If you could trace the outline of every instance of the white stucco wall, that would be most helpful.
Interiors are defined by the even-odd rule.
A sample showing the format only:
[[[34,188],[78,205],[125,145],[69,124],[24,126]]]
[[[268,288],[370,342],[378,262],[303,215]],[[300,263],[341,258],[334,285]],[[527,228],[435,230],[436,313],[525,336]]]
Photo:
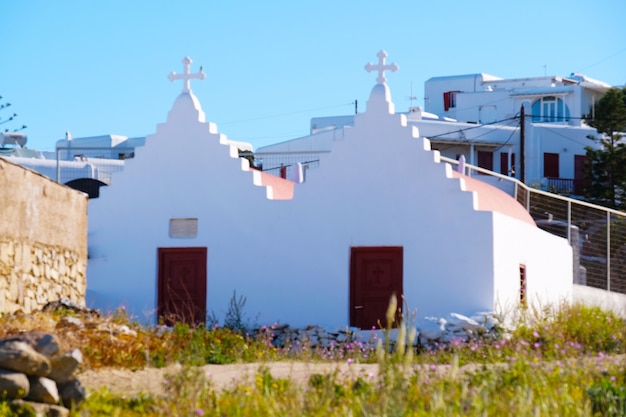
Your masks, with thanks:
[[[342,139],[333,141],[332,153],[321,155],[320,168],[310,172],[305,183],[296,186],[294,200],[283,201],[268,200],[266,188],[254,186],[247,166],[213,124],[206,123],[194,95],[182,94],[176,101],[166,123],[158,125],[156,133],[147,138],[146,144],[114,179],[114,186],[102,189],[100,199],[90,201],[90,258],[88,272],[88,304],[107,310],[123,304],[140,319],[154,320],[157,296],[157,247],[208,247],[207,309],[222,318],[233,291],[247,297],[246,313],[263,325],[277,321],[294,325],[347,326],[349,319],[349,263],[351,246],[402,246],[404,250],[404,293],[411,308],[416,308],[420,317],[493,310],[496,292],[510,280],[519,281],[518,270],[510,271],[509,263],[495,259],[509,250],[496,243],[515,239],[519,235],[535,238],[533,226],[519,224],[513,229],[491,212],[474,211],[475,194],[461,191],[461,180],[450,178],[445,165],[437,162],[437,153],[428,150],[429,142],[419,138],[418,128],[407,126],[406,116],[394,114],[387,85],[377,84],[372,91],[367,112],[356,116],[353,127],[344,129]],[[167,236],[170,218],[198,218],[198,235],[190,239],[174,239]],[[519,252],[536,266],[533,245],[520,244],[510,250]],[[550,258],[555,269],[572,259]]]
[[[498,213],[494,213],[494,290],[497,308],[504,312],[512,311],[517,308],[520,298],[520,265],[524,265],[526,270],[526,298],[528,305],[543,306],[556,306],[571,299],[573,276],[572,249],[566,240],[537,228],[530,228],[524,223]]]

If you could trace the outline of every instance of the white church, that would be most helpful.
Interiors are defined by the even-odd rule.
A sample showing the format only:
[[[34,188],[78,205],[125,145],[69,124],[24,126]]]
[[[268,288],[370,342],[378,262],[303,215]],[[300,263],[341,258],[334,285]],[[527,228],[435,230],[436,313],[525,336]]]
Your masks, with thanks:
[[[146,321],[181,319],[203,323],[210,311],[222,315],[234,291],[247,297],[246,311],[261,324],[284,323],[299,327],[314,324],[332,327],[355,326],[366,330],[383,322],[390,294],[403,295],[419,317],[448,315],[451,311],[467,315],[515,307],[522,303],[558,303],[572,298],[572,250],[566,240],[539,229],[527,211],[507,194],[487,184],[461,174],[443,161],[406,114],[396,113],[385,74],[398,66],[387,64],[382,50],[377,64],[368,64],[367,70],[378,73],[364,112],[354,116],[351,124],[334,128],[330,152],[320,154],[319,167],[291,180],[253,169],[247,160],[239,157],[238,148],[207,119],[189,83],[204,76],[191,72],[188,58],[182,74],[171,74],[170,79],[183,81],[183,88],[164,122],[135,150],[136,158],[126,160],[124,170],[113,174],[113,186],[101,188],[99,198],[90,201],[89,216],[88,306],[108,310],[124,305],[135,316]],[[367,169],[373,160],[380,169]],[[161,146],[176,141],[180,146]]]

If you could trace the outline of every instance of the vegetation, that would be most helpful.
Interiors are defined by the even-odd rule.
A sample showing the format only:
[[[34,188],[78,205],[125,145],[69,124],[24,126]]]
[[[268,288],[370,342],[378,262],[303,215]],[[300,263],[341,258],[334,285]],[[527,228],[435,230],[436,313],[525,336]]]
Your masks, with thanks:
[[[74,416],[235,416],[265,415],[306,416],[455,416],[511,415],[620,416],[626,413],[626,372],[623,354],[626,349],[626,327],[623,319],[609,312],[580,305],[564,305],[560,307],[523,310],[517,314],[513,328],[494,340],[475,339],[468,342],[454,341],[417,350],[414,345],[416,336],[410,315],[406,312],[397,332],[396,343],[391,343],[390,328],[383,339],[357,349],[353,346],[336,347],[331,355],[327,349],[288,349],[273,346],[269,328],[253,336],[222,327],[204,328],[179,324],[171,328],[144,326],[130,320],[122,308],[104,318],[81,317],[85,324],[83,329],[59,325],[70,312],[1,317],[0,337],[24,330],[56,331],[66,349],[77,347],[83,350],[85,358],[84,369],[95,369],[105,366],[135,369],[180,363],[185,365],[167,377],[163,396],[114,394],[106,389],[91,394],[79,410],[71,411]],[[333,371],[325,374],[311,374],[304,382],[274,377],[269,367],[262,365],[250,381],[236,380],[226,387],[217,387],[198,365],[212,363],[263,362],[276,360],[329,361],[343,365],[367,361],[378,364],[378,373]],[[392,323],[396,307],[392,302],[388,312],[388,323]],[[0,402],[0,417],[9,415],[7,406]]]
[[[590,164],[587,171],[585,192],[586,198],[593,202],[622,210],[626,208],[626,145],[621,140],[626,130],[626,89],[613,88],[606,93],[596,104],[592,115],[588,117],[587,122],[590,126],[595,127],[601,135],[600,137],[589,137],[601,144],[600,150],[590,147],[586,148]]]

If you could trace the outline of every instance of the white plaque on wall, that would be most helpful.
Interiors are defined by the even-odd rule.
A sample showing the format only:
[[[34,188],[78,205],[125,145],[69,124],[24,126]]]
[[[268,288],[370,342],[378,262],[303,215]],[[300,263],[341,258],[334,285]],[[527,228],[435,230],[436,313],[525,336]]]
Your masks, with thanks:
[[[193,238],[197,237],[198,223],[198,218],[176,218],[170,219],[169,232],[169,236],[172,238]]]

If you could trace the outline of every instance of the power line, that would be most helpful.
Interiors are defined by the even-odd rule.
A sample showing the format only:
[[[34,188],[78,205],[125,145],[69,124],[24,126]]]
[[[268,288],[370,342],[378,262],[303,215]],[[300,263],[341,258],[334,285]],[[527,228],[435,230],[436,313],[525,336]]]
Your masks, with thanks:
[[[479,128],[490,125],[497,124],[511,120],[514,120],[519,118],[520,117],[516,115],[516,116],[488,123],[482,124],[478,124],[474,126],[471,126],[466,128],[458,129],[444,133],[432,136],[429,136],[429,139],[431,139],[448,135],[455,133],[465,132],[466,131]]]
[[[600,60],[576,72],[580,73],[592,67],[608,60],[626,51],[626,48],[624,48],[616,53]]]
[[[245,123],[253,121],[268,119],[287,116],[309,112],[325,110],[335,108],[342,107],[350,105],[350,106],[354,105],[354,101],[350,103],[347,103],[324,107],[312,109],[300,110],[292,112],[279,114],[270,115],[247,119],[237,120],[226,122],[219,123],[222,125],[226,125],[238,123]]]

